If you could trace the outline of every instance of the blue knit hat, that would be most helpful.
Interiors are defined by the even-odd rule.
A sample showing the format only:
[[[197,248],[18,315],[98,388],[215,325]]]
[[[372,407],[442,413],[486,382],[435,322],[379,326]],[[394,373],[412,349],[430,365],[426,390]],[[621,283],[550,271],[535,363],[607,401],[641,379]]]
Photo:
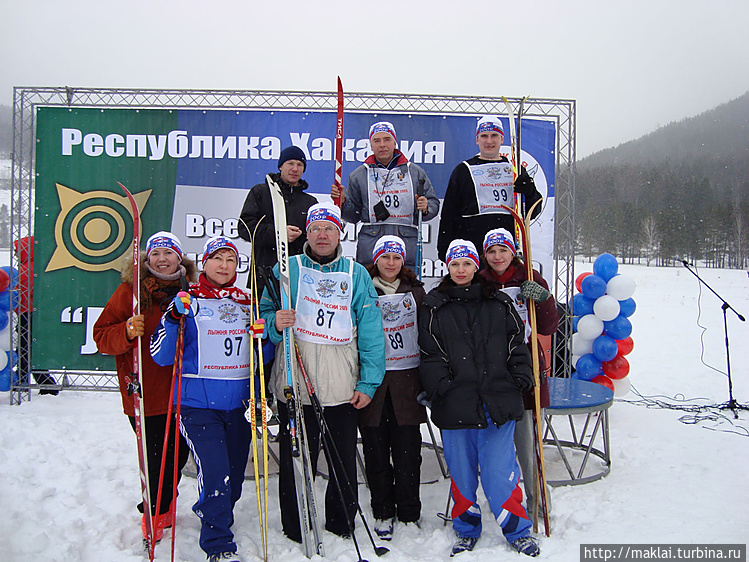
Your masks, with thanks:
[[[291,146],[283,149],[278,160],[278,169],[280,169],[285,162],[289,160],[297,160],[302,162],[306,171],[306,158],[305,154],[302,149],[296,146]]]

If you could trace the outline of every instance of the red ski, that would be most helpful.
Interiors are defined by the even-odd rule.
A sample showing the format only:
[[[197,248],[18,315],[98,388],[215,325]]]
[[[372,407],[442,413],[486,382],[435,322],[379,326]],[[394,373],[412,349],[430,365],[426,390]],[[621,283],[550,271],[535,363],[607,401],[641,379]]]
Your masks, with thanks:
[[[334,184],[339,190],[339,194],[342,190],[342,169],[343,147],[343,91],[341,79],[338,76],[337,85],[337,109],[336,132],[335,157],[335,167]],[[337,207],[341,208],[341,198],[340,195],[332,201]]]
[[[150,561],[154,560],[154,523],[151,512],[150,487],[148,472],[148,461],[145,435],[143,430],[145,419],[142,391],[143,386],[142,363],[142,344],[141,339],[139,335],[133,357],[133,370],[128,387],[128,391],[133,397],[139,466],[144,516],[146,524],[147,536],[145,542]],[[133,239],[132,243],[133,251],[133,280],[132,284],[133,294],[133,316],[140,315],[140,252],[139,248],[140,240],[140,219],[138,206],[136,201],[128,189],[118,181],[117,183],[125,193],[130,203],[133,217]]]

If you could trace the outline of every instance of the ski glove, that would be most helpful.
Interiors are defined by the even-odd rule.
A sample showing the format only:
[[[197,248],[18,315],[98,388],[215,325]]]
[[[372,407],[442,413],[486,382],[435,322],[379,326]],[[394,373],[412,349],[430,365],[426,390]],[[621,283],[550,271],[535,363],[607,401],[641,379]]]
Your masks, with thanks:
[[[190,317],[193,316],[191,309],[192,297],[190,294],[184,291],[179,291],[172,301],[172,306],[170,307],[170,311],[172,318],[178,321],[182,316],[186,315]]]
[[[530,390],[534,387],[534,379],[530,376],[523,373],[518,375],[513,373],[512,376],[515,383],[519,390],[524,393]]]
[[[543,302],[550,298],[550,292],[538,283],[531,280],[526,280],[521,285],[521,294],[524,298],[532,300],[536,302]]]
[[[519,174],[514,183],[514,191],[527,196],[532,194],[536,191],[536,187],[533,178],[530,176],[525,168],[521,166]]]
[[[427,391],[422,391],[417,395],[416,399],[419,404],[426,407],[431,409],[431,402],[426,392]]]

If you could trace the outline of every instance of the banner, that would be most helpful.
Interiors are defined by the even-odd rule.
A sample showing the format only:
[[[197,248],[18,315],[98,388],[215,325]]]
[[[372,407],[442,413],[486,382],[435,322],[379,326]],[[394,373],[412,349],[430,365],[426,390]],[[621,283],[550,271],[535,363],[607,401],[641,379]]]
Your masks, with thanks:
[[[303,177],[319,200],[328,200],[334,173],[335,112],[225,110],[111,109],[46,107],[38,109],[36,139],[35,226],[36,246],[32,360],[34,369],[114,370],[114,360],[98,353],[92,338],[93,325],[120,280],[123,255],[129,255],[132,238],[132,220],[129,204],[116,183],[121,182],[135,195],[141,209],[142,241],[158,230],[170,230],[180,238],[187,255],[197,260],[206,239],[219,233],[235,240],[240,251],[239,284],[245,286],[250,244],[238,238],[236,221],[249,189],[276,170],[281,149],[294,144],[306,152],[307,166]],[[345,113],[343,180],[369,156],[368,130],[373,121],[388,120],[396,127],[400,151],[427,172],[439,198],[443,198],[451,172],[460,162],[476,154],[475,133],[476,116]],[[544,212],[533,224],[534,261],[553,286],[553,225],[556,130],[551,121],[523,119],[523,160],[544,198]],[[436,242],[439,218],[424,222],[424,274],[428,287],[447,272],[444,264],[437,259]],[[347,224],[344,230],[343,247],[346,256],[355,255],[356,225]]]

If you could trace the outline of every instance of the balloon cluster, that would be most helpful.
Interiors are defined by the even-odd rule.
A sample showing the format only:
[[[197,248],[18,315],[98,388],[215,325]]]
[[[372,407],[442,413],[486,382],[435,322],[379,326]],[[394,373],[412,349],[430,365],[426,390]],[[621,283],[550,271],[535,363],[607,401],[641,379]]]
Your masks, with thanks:
[[[12,349],[12,338],[10,322],[10,316],[18,306],[18,292],[17,288],[18,276],[17,270],[9,266],[0,267],[0,391],[8,391],[10,387],[10,382],[13,369],[17,362],[17,355]]]
[[[630,382],[626,378],[631,367],[625,356],[632,351],[634,344],[631,336],[632,326],[629,318],[637,310],[633,296],[636,284],[629,276],[618,274],[618,263],[613,255],[605,253],[595,259],[592,272],[580,273],[575,282],[578,292],[572,298],[573,334],[571,342],[572,362],[575,369],[572,378],[599,383],[611,389],[617,395],[628,394]]]

